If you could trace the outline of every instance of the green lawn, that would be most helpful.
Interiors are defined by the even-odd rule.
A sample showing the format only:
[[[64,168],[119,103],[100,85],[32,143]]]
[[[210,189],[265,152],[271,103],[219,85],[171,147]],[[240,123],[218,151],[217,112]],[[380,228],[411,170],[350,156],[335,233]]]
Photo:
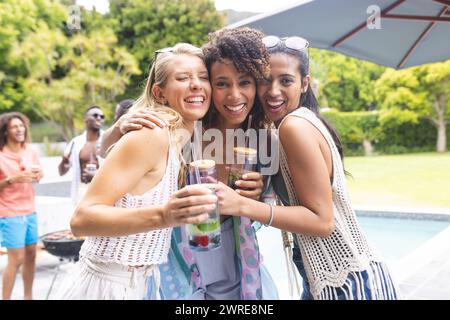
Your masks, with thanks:
[[[444,154],[430,153],[366,157],[348,157],[344,159],[345,169],[350,172],[353,177],[348,177],[347,179],[353,204],[360,205],[397,206],[423,208],[450,208],[450,152]]]

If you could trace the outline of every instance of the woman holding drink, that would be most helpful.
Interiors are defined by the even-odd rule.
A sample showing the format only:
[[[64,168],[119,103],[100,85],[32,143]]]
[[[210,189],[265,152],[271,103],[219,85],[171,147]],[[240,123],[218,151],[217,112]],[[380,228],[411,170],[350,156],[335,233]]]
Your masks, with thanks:
[[[178,44],[173,47],[157,51],[144,92],[132,108],[148,108],[158,113],[170,124],[166,127],[152,130],[146,129],[132,132],[121,139],[111,150],[103,165],[98,171],[71,219],[71,227],[75,236],[87,236],[81,249],[76,271],[67,279],[56,298],[61,299],[144,299],[146,292],[146,280],[149,273],[153,274],[156,288],[158,284],[158,265],[166,261],[169,249],[172,226],[188,223],[199,223],[209,216],[204,213],[215,209],[217,199],[209,189],[199,186],[189,186],[176,192],[180,167],[180,150],[192,132],[195,121],[203,117],[209,107],[211,90],[207,70],[204,64],[202,50],[189,44]],[[194,201],[197,206],[190,206]]]
[[[199,224],[193,224],[187,225],[187,239],[190,247],[195,250],[206,251],[220,247],[221,243],[220,216],[217,207],[216,210],[212,211],[208,219]],[[215,185],[217,182],[217,174],[215,161],[211,160],[200,160],[192,161],[189,166],[188,180],[189,184],[202,184],[211,189],[214,194],[215,190]]]
[[[285,206],[271,206],[238,195],[222,183],[217,189],[221,213],[241,216],[264,223],[294,233],[295,246],[293,260],[303,278],[304,287],[302,299],[397,299],[397,292],[385,263],[369,245],[357,222],[347,190],[342,160],[342,147],[337,133],[319,115],[317,102],[310,86],[308,42],[300,37],[280,38],[273,36],[267,36],[263,40],[270,53],[271,78],[258,84],[258,95],[266,115],[279,128],[281,170],[272,180],[275,190]]]
[[[162,289],[164,297],[170,299],[178,298],[203,299],[248,299],[277,298],[277,290],[271,278],[262,266],[256,236],[250,219],[226,216],[220,216],[221,239],[218,247],[218,225],[214,223],[198,227],[188,226],[186,235],[181,229],[174,233],[172,248],[175,252],[174,257],[184,257],[178,260],[184,270],[189,270],[188,278],[193,289],[192,295],[187,292],[185,296],[181,291],[182,277],[174,273],[175,268],[174,261],[169,261],[171,266],[162,266],[162,272],[169,276],[162,278]],[[264,126],[264,116],[256,100],[256,82],[268,75],[268,54],[261,40],[264,34],[248,28],[240,29],[224,29],[210,35],[210,40],[203,48],[206,64],[210,75],[213,92],[213,104],[203,120],[203,130],[218,129],[225,138],[227,130],[248,129],[249,115],[252,115],[251,128],[259,128]],[[219,181],[227,183],[230,170],[223,151],[223,159],[215,153],[211,155],[217,162],[207,159],[203,160],[197,159],[191,164],[188,178],[190,183]],[[239,194],[252,199],[259,199],[262,191],[263,184],[261,176],[253,165],[245,175],[239,177],[235,185]],[[235,142],[224,139],[222,150],[226,150],[228,145],[232,150]],[[196,178],[196,169],[200,178]],[[209,177],[206,181],[202,177]],[[170,278],[170,282],[164,280]]]

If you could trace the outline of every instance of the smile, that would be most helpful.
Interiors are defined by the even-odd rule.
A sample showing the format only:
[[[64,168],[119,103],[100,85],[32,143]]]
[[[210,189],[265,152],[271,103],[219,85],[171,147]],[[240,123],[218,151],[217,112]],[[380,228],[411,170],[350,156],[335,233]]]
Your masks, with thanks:
[[[233,105],[235,106],[228,105],[224,105],[225,109],[226,109],[232,113],[239,113],[243,111],[245,109],[246,105],[245,103],[241,103],[243,104]]]
[[[186,98],[184,101],[191,104],[196,104],[200,105],[204,103],[205,99],[205,97],[201,96],[193,96]]]
[[[268,108],[268,111],[272,112],[276,112],[280,110],[280,109],[285,103],[285,101],[283,100],[266,100],[266,104]]]

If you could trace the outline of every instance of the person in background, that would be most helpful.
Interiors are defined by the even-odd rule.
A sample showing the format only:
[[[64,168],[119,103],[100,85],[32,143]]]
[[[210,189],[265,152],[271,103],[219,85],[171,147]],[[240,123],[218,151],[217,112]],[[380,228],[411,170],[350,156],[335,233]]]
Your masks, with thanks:
[[[114,123],[116,123],[122,116],[126,114],[135,101],[132,99],[126,99],[121,101],[117,104],[115,112],[115,116]]]
[[[88,185],[99,167],[101,160],[99,153],[100,143],[103,132],[101,128],[104,122],[105,117],[99,106],[90,106],[84,114],[85,130],[81,135],[74,137],[67,146],[60,163],[58,167],[60,175],[65,175],[72,165],[73,167],[71,190],[71,196],[73,204],[76,205],[86,191]]]
[[[35,211],[35,194],[32,184],[39,181],[43,176],[37,151],[30,146],[29,120],[22,114],[18,112],[9,112],[0,116],[0,241],[2,246],[7,248],[8,261],[2,277],[2,296],[4,300],[10,300],[18,270],[22,265],[22,274],[24,286],[24,299],[32,300],[32,290],[35,271],[36,245],[38,241],[38,234],[37,215]]]
[[[158,126],[161,128],[168,126],[168,122],[163,119],[159,118],[157,113],[152,110],[146,109],[135,110],[132,112],[128,113],[128,111],[135,101],[131,99],[127,99],[120,102],[116,107],[114,125],[109,128],[102,136],[99,151],[99,155],[104,158],[106,157],[110,148],[126,133],[130,131],[142,129],[143,127],[154,128]]]

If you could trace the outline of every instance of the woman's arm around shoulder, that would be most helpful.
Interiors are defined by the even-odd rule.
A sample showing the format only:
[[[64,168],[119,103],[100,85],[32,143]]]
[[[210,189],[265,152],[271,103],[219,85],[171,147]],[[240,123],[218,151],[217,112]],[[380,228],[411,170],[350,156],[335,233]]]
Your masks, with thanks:
[[[105,131],[102,137],[100,148],[100,156],[105,158],[108,152],[109,148],[117,142],[122,136],[128,132],[141,129],[145,127],[152,129],[158,126],[162,129],[168,125],[164,120],[160,118],[157,112],[147,110],[143,109],[132,112],[126,113],[115,122],[112,127]]]

